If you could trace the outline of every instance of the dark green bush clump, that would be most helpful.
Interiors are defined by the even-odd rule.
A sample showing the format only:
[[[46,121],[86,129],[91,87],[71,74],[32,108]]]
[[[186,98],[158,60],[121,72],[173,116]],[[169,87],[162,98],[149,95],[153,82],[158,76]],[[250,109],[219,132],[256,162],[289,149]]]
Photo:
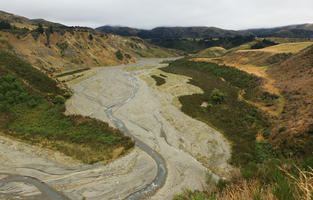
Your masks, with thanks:
[[[287,128],[283,126],[284,127],[280,127],[278,130],[279,133],[281,133],[287,130]]]
[[[116,57],[120,60],[123,60],[124,57],[121,51],[119,50],[115,52]]]
[[[279,44],[274,42],[273,42],[269,40],[264,39],[261,41],[259,41],[255,44],[251,46],[251,49],[260,49],[275,45]]]
[[[216,88],[215,87],[211,93],[210,97],[210,101],[214,104],[221,104],[225,102],[225,98],[226,98],[225,94],[221,92],[221,91]]]
[[[64,104],[65,102],[65,98],[63,96],[59,95],[58,95],[54,98],[53,103],[56,104]]]
[[[158,86],[162,85],[166,83],[165,79],[159,76],[153,75],[150,76],[156,81],[156,85]]]
[[[0,30],[7,29],[11,29],[11,26],[9,22],[7,21],[0,21]]]

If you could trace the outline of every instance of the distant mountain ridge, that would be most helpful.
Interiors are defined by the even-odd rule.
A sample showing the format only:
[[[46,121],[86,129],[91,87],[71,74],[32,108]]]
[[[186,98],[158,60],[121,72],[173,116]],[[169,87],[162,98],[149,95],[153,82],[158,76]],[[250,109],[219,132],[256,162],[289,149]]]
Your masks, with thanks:
[[[136,36],[140,37],[144,39],[154,39],[156,38],[161,39],[170,38],[168,39],[179,38],[203,38],[226,37],[245,36],[249,35],[253,35],[259,37],[279,37],[302,38],[309,38],[313,37],[313,24],[301,24],[297,25],[293,25],[285,26],[270,28],[261,28],[242,30],[234,31],[236,30],[227,30],[219,28],[213,27],[198,26],[194,27],[157,27],[150,30],[140,29],[128,27],[116,26],[102,26],[95,29],[103,32],[108,33],[116,34],[124,36]]]
[[[254,36],[250,33],[243,31],[224,30],[219,28],[211,27],[169,27],[158,27],[150,30],[146,30],[127,27],[109,26],[103,26],[95,29],[101,31],[105,33],[115,34],[123,36],[134,36],[139,37],[155,45],[167,48],[180,50],[189,53],[196,53],[204,49],[215,46],[220,46],[228,49],[242,44],[254,40]]]
[[[205,38],[224,37],[247,36],[252,34],[246,31],[242,31],[226,30],[214,27],[197,26],[193,27],[157,27],[153,29],[149,30],[133,28],[128,27],[112,26],[102,26],[95,29],[103,32],[115,34],[126,36],[137,36],[144,39],[165,39],[198,38]]]
[[[259,37],[280,37],[299,38],[309,38],[313,37],[313,24],[301,24],[297,25],[292,25],[279,27],[269,28],[250,29],[246,30],[246,31],[251,33]]]

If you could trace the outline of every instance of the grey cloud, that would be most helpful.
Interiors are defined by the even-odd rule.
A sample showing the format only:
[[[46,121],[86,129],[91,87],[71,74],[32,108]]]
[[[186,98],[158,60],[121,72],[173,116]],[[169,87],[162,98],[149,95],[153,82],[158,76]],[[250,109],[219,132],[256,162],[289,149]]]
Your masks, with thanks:
[[[103,25],[119,25],[143,28],[152,28],[158,26],[215,26],[230,29],[241,29],[257,27],[268,27],[301,23],[308,23],[313,22],[313,0],[213,0],[113,0],[89,0],[87,1],[77,0],[6,0],[1,3],[1,9],[5,11],[31,18],[41,18],[69,25],[79,25],[95,27]]]

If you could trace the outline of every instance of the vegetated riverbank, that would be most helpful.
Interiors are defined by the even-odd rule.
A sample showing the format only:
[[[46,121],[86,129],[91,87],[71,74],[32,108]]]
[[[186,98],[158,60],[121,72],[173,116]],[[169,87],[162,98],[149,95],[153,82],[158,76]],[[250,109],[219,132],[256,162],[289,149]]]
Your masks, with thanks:
[[[191,116],[208,124],[212,125],[223,133],[232,143],[232,156],[231,163],[240,168],[241,173],[233,173],[233,177],[227,181],[220,181],[215,191],[194,192],[187,190],[181,195],[176,196],[174,199],[179,200],[183,200],[195,198],[200,199],[291,199],[308,199],[307,194],[311,198],[313,189],[312,184],[312,171],[309,167],[310,163],[297,162],[294,158],[288,159],[282,155],[280,150],[273,147],[271,141],[266,136],[271,130],[271,122],[264,113],[244,100],[263,100],[264,95],[261,90],[262,81],[252,75],[234,68],[224,66],[220,66],[212,63],[196,62],[192,62],[182,59],[171,63],[168,67],[162,69],[163,71],[178,74],[189,76],[191,77],[190,83],[201,88],[205,92],[202,94],[196,94],[179,97],[179,100],[182,105],[182,111]],[[299,185],[306,181],[311,183],[303,187]],[[297,163],[300,168],[295,168],[293,163]],[[245,95],[240,95],[243,91]],[[272,96],[265,93],[268,97]]]
[[[182,111],[196,119],[198,119],[222,131],[227,138],[232,142],[232,158],[231,163],[237,166],[241,165],[243,166],[247,164],[251,161],[256,161],[258,157],[255,150],[255,139],[259,131],[265,130],[269,126],[268,122],[256,108],[238,97],[241,90],[243,90],[248,98],[253,98],[257,91],[261,81],[256,77],[239,70],[225,66],[221,66],[211,63],[192,62],[184,60],[180,60],[172,63],[167,67],[162,69],[163,71],[188,76],[192,78],[190,83],[201,88],[205,92],[202,94],[196,94],[179,97],[182,107]]]
[[[65,116],[63,113],[65,110],[64,102],[66,97],[71,96],[67,92],[59,88],[56,82],[51,79],[45,74],[32,67],[30,64],[9,53],[0,51],[0,84],[1,88],[0,95],[0,114],[1,118],[0,125],[1,130],[7,135],[30,143],[57,150],[76,159],[80,160],[87,163],[92,163],[100,161],[108,161],[118,157],[129,151],[134,145],[130,138],[126,137],[118,130],[112,128],[106,123],[86,117],[78,116]]]
[[[208,165],[216,168],[222,175],[226,173],[228,169],[227,161],[230,156],[230,150],[229,145],[222,135],[202,122],[195,120],[181,112],[178,108],[171,104],[174,96],[157,90],[145,81],[147,79],[151,80],[154,86],[154,81],[150,75],[150,71],[165,65],[160,63],[163,59],[145,59],[136,63],[123,66],[110,67],[96,69],[98,73],[94,76],[77,83],[70,86],[74,90],[74,95],[67,103],[67,109],[69,113],[79,113],[99,119],[114,125],[113,121],[107,115],[106,110],[112,106],[125,101],[128,101],[120,107],[113,108],[112,112],[115,118],[120,120],[131,134],[138,138],[153,150],[164,158],[166,164],[167,176],[164,184],[151,199],[170,199],[176,194],[182,192],[184,188],[190,188],[200,190],[207,174],[210,171],[201,164],[197,159],[202,156],[209,161]],[[139,175],[131,177],[133,181],[138,185],[119,184],[111,193],[118,194],[118,188],[123,187],[128,187],[129,194],[144,189],[148,184],[139,184],[138,181],[144,181],[138,176],[145,177],[151,177],[151,173],[134,167],[132,172]],[[189,88],[190,85],[186,83],[189,78],[182,76],[176,76],[179,85],[183,88]],[[126,100],[132,95],[134,79],[130,77],[136,77],[135,83],[139,86],[136,95],[130,100]],[[158,171],[155,162],[150,162],[147,166],[153,167],[153,173]],[[190,94],[190,91],[181,91],[181,95]],[[218,176],[212,174],[213,180],[217,182]],[[202,92],[198,88],[191,93]],[[160,86],[165,86],[171,82],[167,82]],[[155,179],[143,179],[151,182]],[[123,192],[120,197],[127,197]],[[136,162],[140,162],[142,158],[138,158]],[[208,143],[213,144],[208,147]],[[130,74],[124,70],[130,71]]]

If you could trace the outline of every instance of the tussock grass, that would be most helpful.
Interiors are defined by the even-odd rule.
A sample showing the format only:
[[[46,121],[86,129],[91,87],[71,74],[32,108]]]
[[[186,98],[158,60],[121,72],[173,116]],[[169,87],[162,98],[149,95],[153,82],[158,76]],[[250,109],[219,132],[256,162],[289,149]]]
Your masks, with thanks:
[[[186,190],[181,194],[174,197],[174,200],[242,200],[312,200],[313,196],[313,171],[311,167],[309,170],[303,170],[296,167],[288,170],[281,168],[277,170],[277,176],[282,175],[287,175],[282,179],[285,181],[280,181],[264,184],[259,180],[255,178],[255,179],[248,180],[240,178],[232,182],[225,185],[219,184],[214,188],[204,187],[204,191],[194,191]]]

